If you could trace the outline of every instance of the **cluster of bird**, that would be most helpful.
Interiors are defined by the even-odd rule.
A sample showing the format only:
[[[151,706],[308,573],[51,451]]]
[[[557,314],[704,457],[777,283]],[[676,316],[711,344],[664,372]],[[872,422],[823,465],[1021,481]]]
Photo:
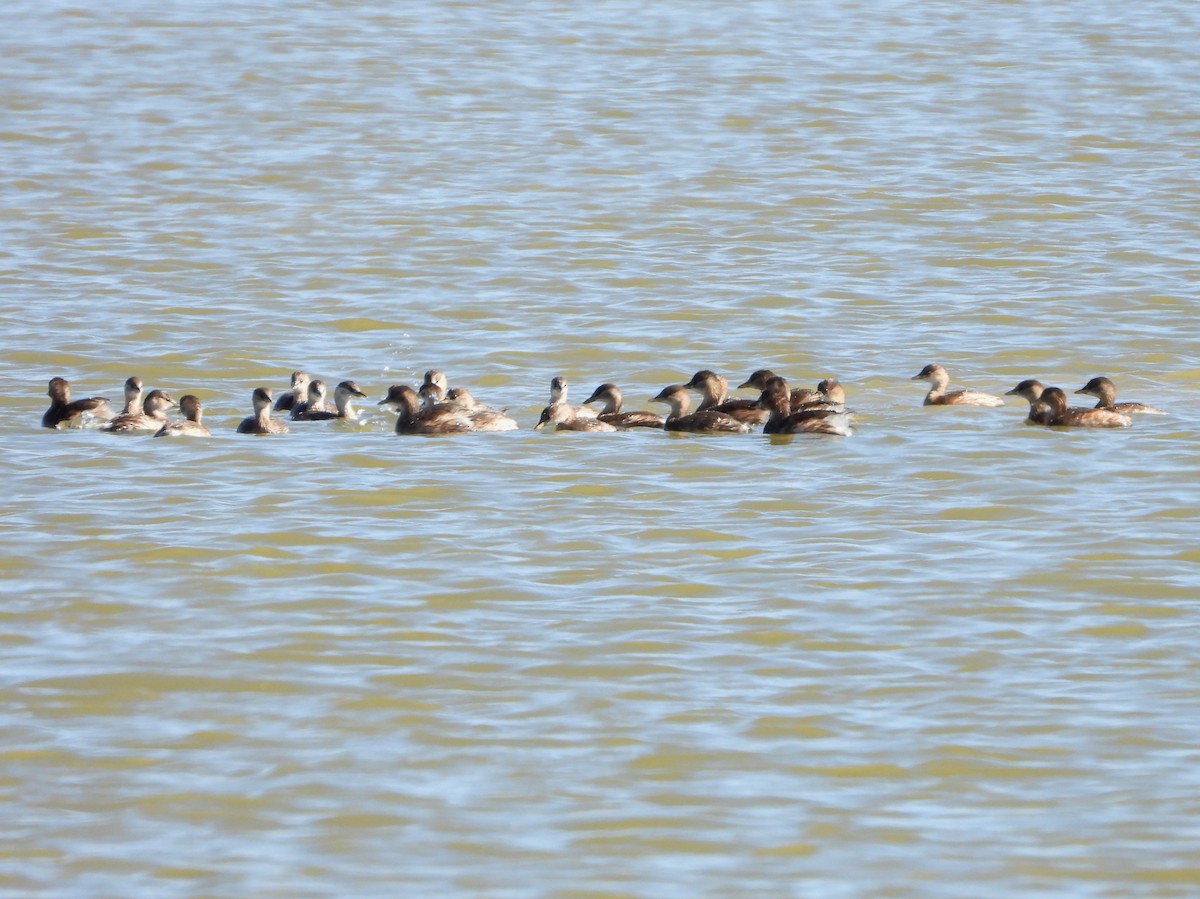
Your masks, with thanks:
[[[602,383],[580,406],[567,402],[568,382],[560,376],[551,381],[550,401],[534,428],[598,432],[645,428],[704,433],[747,433],[759,427],[767,434],[808,433],[851,436],[854,411],[846,409],[844,387],[835,379],[820,380],[815,389],[789,387],[785,379],[766,369],[759,369],[735,389],[754,389],[760,394],[754,399],[730,399],[728,379],[708,369],[697,372],[689,382],[666,387],[652,399],[670,406],[668,414],[622,410],[623,396],[616,384]],[[57,376],[48,382],[51,404],[41,420],[45,428],[73,427],[88,418],[101,421],[101,431],[152,434],[157,437],[210,435],[202,420],[203,405],[197,396],[187,393],[177,403],[166,390],[154,389],[143,395],[143,381],[131,376],[124,384],[124,409],[114,416],[104,396],[71,401],[69,382]],[[378,404],[396,410],[396,434],[434,435],[518,429],[518,422],[505,412],[479,403],[465,387],[450,388],[444,372],[430,369],[419,389],[403,384],[392,385]],[[261,435],[286,434],[289,425],[273,412],[287,413],[292,421],[358,420],[353,403],[367,396],[352,379],[338,383],[331,406],[325,383],[300,370],[292,374],[291,389],[274,399],[269,388],[257,387],[252,394],[253,413],[238,424],[237,433]],[[1096,396],[1095,408],[1069,408],[1066,392],[1031,379],[1022,381],[1006,394],[1020,396],[1030,403],[1028,423],[1054,427],[1128,427],[1134,413],[1164,414],[1141,403],[1117,403],[1115,385],[1106,377],[1096,377],[1075,393]],[[930,364],[912,378],[931,382],[924,405],[1004,406],[1003,397],[969,389],[949,390],[950,376],[942,365]],[[690,412],[690,390],[703,397],[696,411]],[[184,418],[169,420],[168,410],[177,406]]]
[[[1165,414],[1162,410],[1137,402],[1116,402],[1116,387],[1108,377],[1099,376],[1091,379],[1075,393],[1097,397],[1097,404],[1091,408],[1070,407],[1065,391],[1057,387],[1048,387],[1034,379],[1023,380],[1004,394],[1023,397],[1029,404],[1028,423],[1052,427],[1122,428],[1132,426],[1132,414]],[[945,368],[936,363],[924,367],[913,379],[928,380],[931,386],[925,398],[925,405],[1001,406],[1006,403],[1002,397],[970,389],[948,390],[950,378]]]

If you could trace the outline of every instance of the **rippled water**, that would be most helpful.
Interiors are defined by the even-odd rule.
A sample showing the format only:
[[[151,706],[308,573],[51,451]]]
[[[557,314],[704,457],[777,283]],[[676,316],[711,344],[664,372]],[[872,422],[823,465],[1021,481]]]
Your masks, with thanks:
[[[0,891],[16,896],[1192,896],[1200,892],[1200,611],[1196,515],[1200,141],[1196,7],[1177,3],[617,2],[337,4],[16,2],[0,37],[0,299],[6,500],[2,506],[0,716]],[[705,366],[739,380],[765,364],[803,384],[838,375],[860,415],[852,439],[549,434],[530,431],[556,373],[570,378],[577,401],[603,380],[620,383],[632,408]],[[398,438],[373,404],[359,424],[300,423],[281,439],[235,435],[255,385],[284,389],[293,368],[357,381],[375,397],[435,366],[521,419],[523,431],[450,440]],[[1001,409],[925,409],[913,373],[941,360],[959,382],[998,393],[1031,375],[1072,390],[1103,372],[1129,397],[1169,409],[1122,432],[1057,432],[1024,426],[1020,402]],[[117,398],[126,376],[204,399],[212,440],[168,441],[38,428],[50,376]]]

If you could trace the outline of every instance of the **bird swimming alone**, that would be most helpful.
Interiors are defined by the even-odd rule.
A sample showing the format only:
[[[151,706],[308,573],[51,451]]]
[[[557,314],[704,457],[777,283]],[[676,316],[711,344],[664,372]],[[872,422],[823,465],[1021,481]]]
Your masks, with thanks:
[[[925,366],[912,380],[928,380],[932,385],[924,400],[924,405],[961,405],[991,407],[1004,406],[1004,398],[971,389],[947,390],[950,383],[950,378],[945,368],[939,364],[933,363]]]

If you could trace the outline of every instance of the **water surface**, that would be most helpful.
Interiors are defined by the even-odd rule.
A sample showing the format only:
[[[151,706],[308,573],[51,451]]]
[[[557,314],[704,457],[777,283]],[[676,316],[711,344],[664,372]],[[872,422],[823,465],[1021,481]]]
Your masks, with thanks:
[[[0,39],[0,332],[7,498],[0,516],[2,887],[13,896],[222,896],[1191,896],[1200,890],[1196,508],[1197,410],[1197,13],[1188,4],[843,2],[403,4],[231,3],[216,9],[130,1],[97,6],[17,2]],[[543,434],[531,431],[556,373],[569,377],[576,402],[604,380],[620,383],[632,408],[703,367],[740,380],[765,365],[802,384],[840,376],[859,419],[852,439]],[[359,381],[373,398],[435,366],[521,420],[522,431],[452,440],[398,439],[373,403],[358,424],[300,423],[278,440],[235,435],[255,386],[284,390],[292,369]],[[1073,390],[1098,373],[1172,413],[1115,433],[1058,432],[1023,426],[1023,409],[924,409],[913,375],[930,360],[945,363],[958,383],[1000,393],[1027,376]],[[185,442],[37,428],[51,375],[115,399],[127,376],[203,399],[213,439]]]

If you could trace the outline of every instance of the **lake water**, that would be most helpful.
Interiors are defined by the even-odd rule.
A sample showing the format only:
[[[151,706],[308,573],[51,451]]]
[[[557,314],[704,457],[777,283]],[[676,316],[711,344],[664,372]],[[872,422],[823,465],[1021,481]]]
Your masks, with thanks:
[[[0,893],[15,896],[961,897],[965,896],[1188,897],[1200,894],[1200,537],[1197,521],[1200,235],[1200,6],[1165,2],[792,2],[235,3],[14,1],[0,36],[0,372],[5,478],[0,616]],[[631,409],[704,367],[739,381],[765,365],[804,385],[839,376],[859,417],[851,438],[540,433],[530,429],[560,373],[578,401],[604,380],[621,384]],[[1023,425],[1024,407],[925,409],[913,373],[937,360],[961,383],[1000,394],[1026,376],[1073,390],[1098,373],[1172,414],[1140,417],[1129,431],[1055,431]],[[204,400],[211,440],[169,441],[39,428],[50,376],[115,399],[128,375]],[[397,437],[374,399],[434,366],[521,420],[519,432],[433,440]],[[352,377],[371,395],[360,424],[301,423],[272,440],[234,434],[257,385],[283,391],[297,367],[333,382]]]

